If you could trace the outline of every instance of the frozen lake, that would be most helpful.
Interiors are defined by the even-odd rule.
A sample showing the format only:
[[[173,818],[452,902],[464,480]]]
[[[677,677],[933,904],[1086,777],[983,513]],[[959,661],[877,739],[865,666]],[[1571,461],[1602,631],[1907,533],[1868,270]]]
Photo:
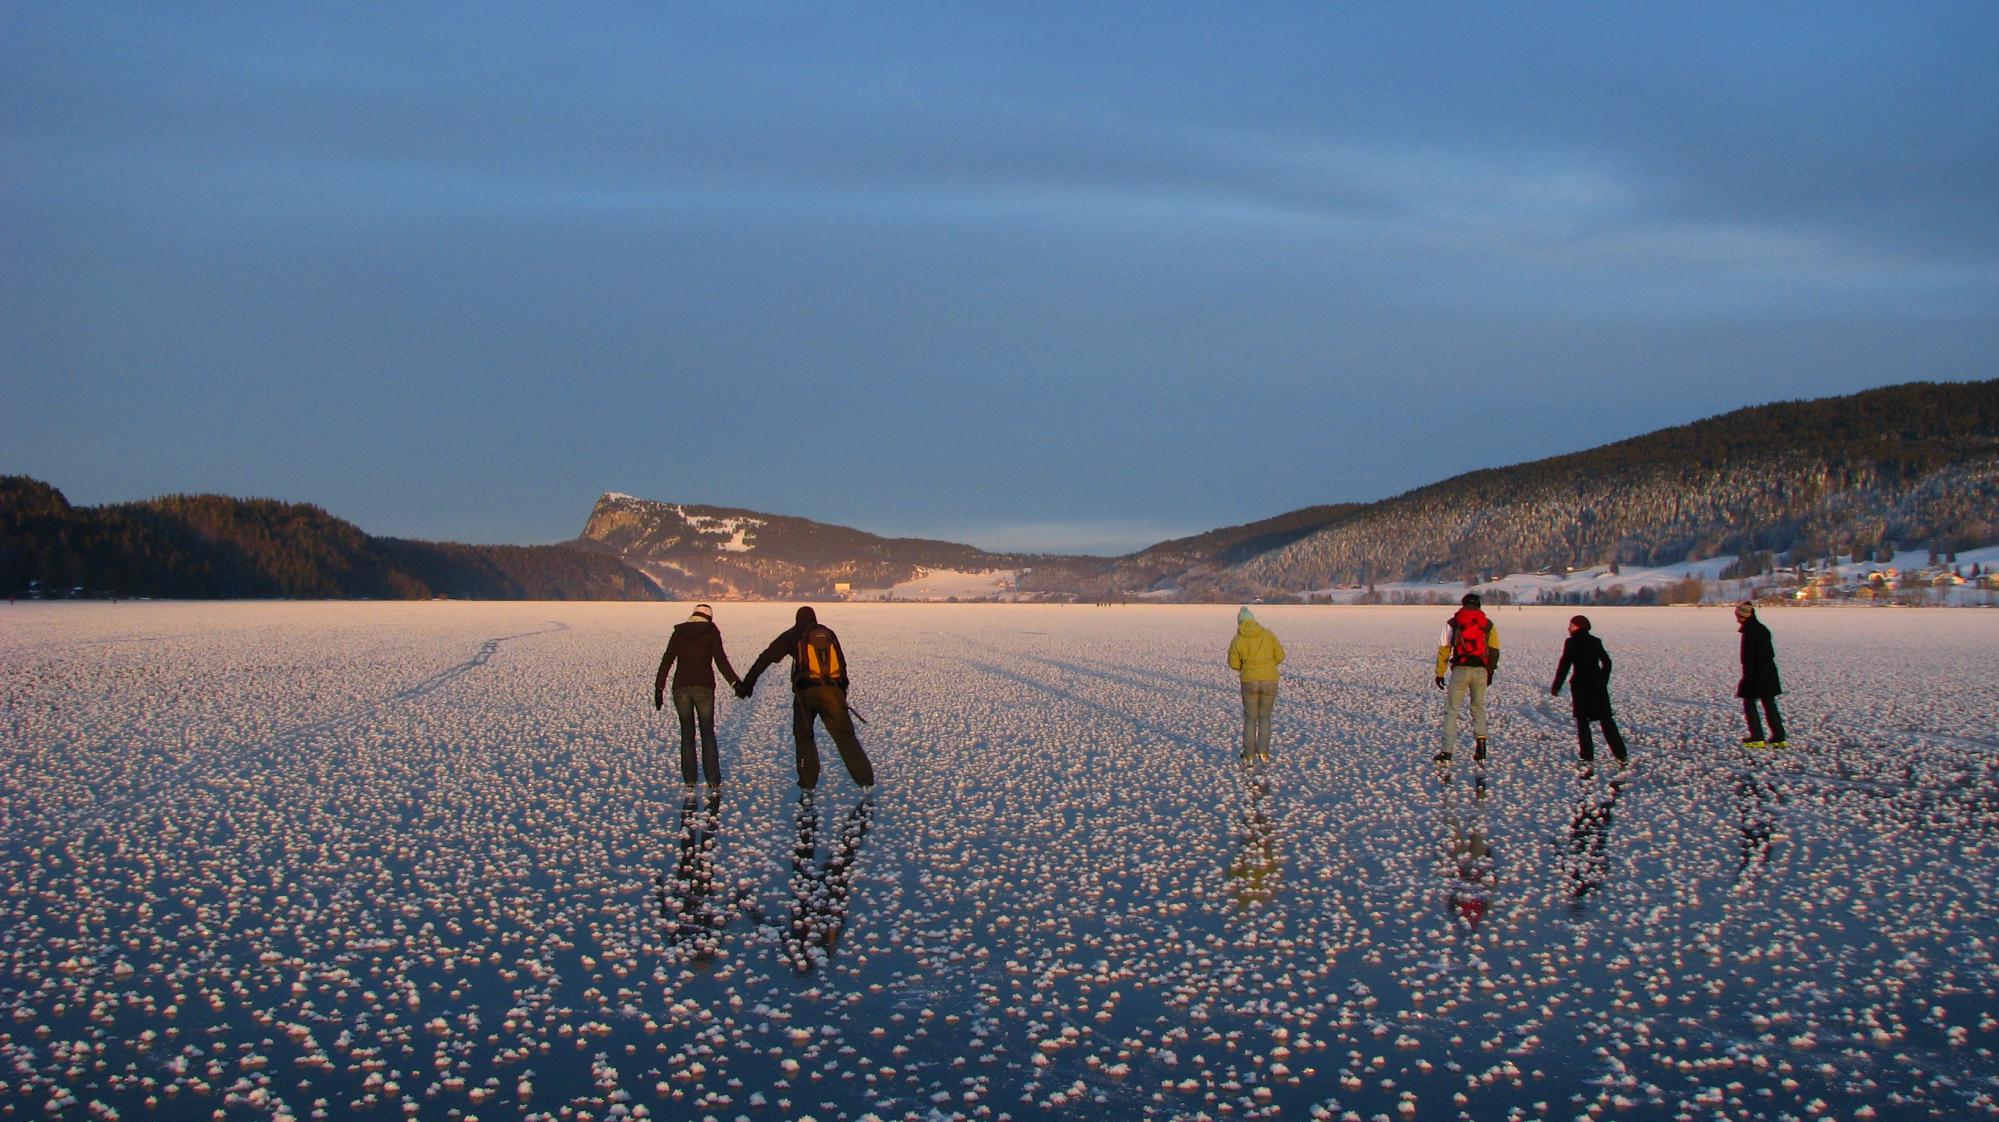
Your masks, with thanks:
[[[1591,610],[1617,666],[1611,687],[1635,762],[1579,775],[1567,699],[1547,695],[1570,608],[1502,609],[1490,762],[1444,776],[1432,765],[1443,701],[1429,679],[1442,608],[1260,608],[1289,650],[1270,766],[1240,769],[1237,687],[1222,662],[1235,609],[820,605],[848,652],[880,790],[863,801],[821,734],[825,774],[809,807],[796,796],[782,668],[748,702],[718,701],[725,783],[717,798],[683,799],[673,714],[651,709],[651,675],[683,604],[15,604],[0,619],[0,823],[6,891],[0,902],[0,1107],[15,1117],[860,1119],[1227,1118],[1459,1119],[1957,1118],[1998,1116],[1999,611],[1772,609],[1791,749],[1743,751],[1733,620],[1725,608]],[[717,618],[739,671],[791,620],[792,606],[719,604]]]

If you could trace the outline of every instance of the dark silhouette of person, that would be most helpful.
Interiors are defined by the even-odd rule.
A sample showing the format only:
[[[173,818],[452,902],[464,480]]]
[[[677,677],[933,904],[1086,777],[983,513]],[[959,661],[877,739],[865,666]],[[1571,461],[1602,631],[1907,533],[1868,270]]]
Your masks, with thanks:
[[[735,689],[739,697],[749,698],[762,671],[784,658],[792,659],[793,729],[798,786],[809,791],[817,786],[821,763],[813,730],[814,719],[823,722],[835,743],[848,774],[865,791],[876,783],[873,768],[859,741],[847,700],[848,680],[846,657],[834,632],[818,622],[813,608],[802,605],[797,611],[795,625],[773,639]]]
[[[852,895],[855,863],[873,819],[873,792],[865,793],[837,826],[824,862],[817,859],[820,816],[814,796],[809,790],[799,803],[797,815],[797,841],[793,853],[791,881],[793,900],[790,928],[784,939],[784,953],[798,973],[807,973],[826,962],[844,930]]]
[[[1590,620],[1579,614],[1569,622],[1569,632],[1550,691],[1551,695],[1559,695],[1563,682],[1574,671],[1570,686],[1573,717],[1576,723],[1580,760],[1594,761],[1594,747],[1590,726],[1593,721],[1601,724],[1606,742],[1619,763],[1627,762],[1627,749],[1612,712],[1609,689],[1612,661],[1600,640],[1592,633]]]
[[[687,621],[675,626],[656,673],[654,692],[655,709],[661,709],[670,672],[672,676],[672,698],[680,724],[680,763],[683,785],[692,786],[696,781],[695,738],[697,719],[701,744],[701,766],[710,785],[720,785],[721,774],[714,720],[714,668],[719,667],[732,686],[740,682],[727,657],[720,632],[712,620],[712,607],[700,603]]]
[[[1753,603],[1744,600],[1735,610],[1741,636],[1740,654],[1741,676],[1735,695],[1742,700],[1748,735],[1743,742],[1747,748],[1787,747],[1787,737],[1775,698],[1783,692],[1775,659],[1773,641],[1769,630],[1757,617]],[[1769,737],[1767,741],[1757,711],[1759,703],[1769,722]]]

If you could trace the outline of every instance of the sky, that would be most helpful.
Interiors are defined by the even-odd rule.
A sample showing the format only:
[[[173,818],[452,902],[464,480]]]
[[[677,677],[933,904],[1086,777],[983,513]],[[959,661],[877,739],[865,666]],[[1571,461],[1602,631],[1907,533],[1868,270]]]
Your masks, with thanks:
[[[736,507],[994,548],[1113,553],[1320,503],[1377,500],[1466,471],[1572,451],[1763,402],[1999,375],[1999,4],[787,4],[174,5],[15,1],[0,9],[0,474],[31,474],[83,505],[206,492],[314,503],[376,535],[531,544],[575,537],[600,493]]]

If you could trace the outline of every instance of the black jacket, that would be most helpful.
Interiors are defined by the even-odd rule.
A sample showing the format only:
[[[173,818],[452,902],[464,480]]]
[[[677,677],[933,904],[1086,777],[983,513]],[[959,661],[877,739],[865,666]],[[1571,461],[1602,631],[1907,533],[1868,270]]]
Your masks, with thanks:
[[[659,699],[664,691],[670,670],[673,688],[694,687],[714,688],[713,668],[719,666],[725,678],[733,685],[740,680],[727,658],[720,631],[710,620],[695,619],[676,625],[663,655],[655,678],[655,699]]]
[[[1601,641],[1588,631],[1579,631],[1566,640],[1552,688],[1558,691],[1566,678],[1573,672],[1570,688],[1573,709],[1576,716],[1594,720],[1608,719],[1613,715],[1607,686],[1613,663]]]
[[[799,607],[795,625],[777,636],[759,656],[743,679],[753,686],[765,669],[787,657],[792,659],[791,682],[794,692],[812,683],[803,680],[804,669],[798,657],[798,645],[805,633],[820,625],[812,607]],[[832,683],[844,692],[850,683],[846,673],[846,657],[838,642],[837,635],[833,635],[832,646],[837,655],[840,671]],[[826,628],[828,635],[833,634],[830,628]]]
[[[1735,694],[1739,699],[1773,697],[1783,693],[1776,663],[1771,633],[1759,620],[1752,616],[1742,622],[1740,656],[1742,676]]]

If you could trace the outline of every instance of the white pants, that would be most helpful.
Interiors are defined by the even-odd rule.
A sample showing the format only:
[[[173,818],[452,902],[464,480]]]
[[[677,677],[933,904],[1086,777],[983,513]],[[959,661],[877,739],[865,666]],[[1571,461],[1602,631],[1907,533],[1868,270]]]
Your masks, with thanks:
[[[1485,703],[1488,681],[1488,670],[1481,666],[1457,666],[1452,668],[1448,683],[1447,706],[1443,729],[1443,752],[1453,753],[1458,728],[1459,714],[1466,692],[1470,694],[1474,736],[1481,739],[1487,736],[1487,721]]]

